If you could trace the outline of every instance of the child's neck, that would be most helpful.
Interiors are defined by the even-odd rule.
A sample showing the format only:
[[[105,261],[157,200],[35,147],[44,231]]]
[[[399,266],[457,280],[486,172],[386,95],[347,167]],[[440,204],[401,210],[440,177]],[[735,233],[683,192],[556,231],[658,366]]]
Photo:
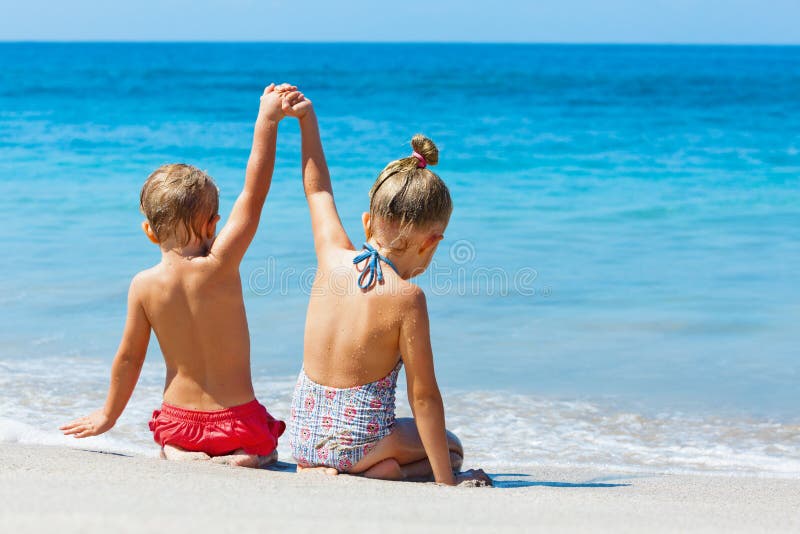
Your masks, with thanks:
[[[414,252],[414,247],[408,246],[405,250],[401,251],[393,250],[381,244],[379,240],[374,237],[368,239],[368,243],[374,247],[381,255],[389,259],[397,269],[398,274],[404,279],[407,280],[419,274],[418,270],[419,261]]]
[[[188,259],[207,256],[211,244],[204,240],[194,239],[188,243],[182,245],[172,239],[160,244],[162,255],[162,260],[173,259]]]

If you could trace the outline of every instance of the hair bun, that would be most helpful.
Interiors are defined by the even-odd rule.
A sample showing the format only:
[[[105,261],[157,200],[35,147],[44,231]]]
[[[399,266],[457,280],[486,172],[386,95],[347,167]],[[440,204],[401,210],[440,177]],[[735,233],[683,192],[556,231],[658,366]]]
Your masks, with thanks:
[[[425,158],[427,165],[434,165],[438,164],[439,152],[435,143],[427,137],[421,134],[417,134],[412,138],[411,145],[413,150],[421,155]]]

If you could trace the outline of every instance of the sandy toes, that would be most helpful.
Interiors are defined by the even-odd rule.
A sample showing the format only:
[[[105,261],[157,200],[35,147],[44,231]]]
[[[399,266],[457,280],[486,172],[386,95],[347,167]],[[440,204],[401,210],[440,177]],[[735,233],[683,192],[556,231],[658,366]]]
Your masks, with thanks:
[[[334,468],[322,466],[312,467],[301,467],[299,464],[297,467],[297,473],[319,473],[328,475],[333,476],[338,475],[338,471]]]
[[[161,456],[164,459],[172,461],[206,461],[212,459],[208,454],[201,452],[187,451],[179,447],[167,444],[162,447]]]
[[[162,459],[173,461],[210,461],[214,463],[236,467],[261,468],[274,464],[278,458],[277,449],[268,455],[264,456],[247,454],[242,448],[230,454],[212,457],[203,452],[187,451],[179,447],[167,444],[162,449],[160,455]]]
[[[235,467],[260,468],[266,467],[275,463],[278,458],[278,453],[274,450],[270,455],[263,456],[248,454],[242,449],[240,449],[228,455],[210,457],[211,461],[223,465],[227,465]]]

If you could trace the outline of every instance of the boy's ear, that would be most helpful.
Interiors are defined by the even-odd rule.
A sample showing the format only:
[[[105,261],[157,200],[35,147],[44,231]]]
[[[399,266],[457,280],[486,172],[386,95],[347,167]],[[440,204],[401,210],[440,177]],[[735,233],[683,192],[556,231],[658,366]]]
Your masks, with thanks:
[[[221,218],[219,214],[217,214],[212,217],[207,226],[207,232],[206,238],[213,239],[216,235],[216,226],[218,222],[219,222]]]
[[[149,240],[153,243],[158,245],[160,243],[155,233],[147,220],[142,222],[142,229],[147,236]]]
[[[368,240],[370,239],[372,234],[370,224],[370,212],[362,212],[362,222],[366,238]]]

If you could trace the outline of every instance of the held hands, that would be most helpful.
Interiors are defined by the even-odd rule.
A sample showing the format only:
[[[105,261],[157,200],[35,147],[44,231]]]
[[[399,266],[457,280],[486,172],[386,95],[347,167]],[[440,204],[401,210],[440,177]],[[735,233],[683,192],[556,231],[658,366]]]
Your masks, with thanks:
[[[306,98],[302,93],[298,91],[296,86],[285,83],[278,85],[273,83],[266,87],[261,97],[261,102],[259,112],[259,120],[265,120],[274,122],[278,122],[286,116],[294,117],[300,119],[306,116],[313,108],[312,102]]]
[[[102,434],[109,430],[114,426],[115,422],[108,417],[102,409],[96,411],[89,415],[75,420],[59,428],[65,435],[72,435],[76,438],[84,438]]]
[[[286,83],[277,85],[273,83],[265,88],[260,100],[260,106],[258,119],[275,122],[279,122],[285,115],[282,109],[282,104],[284,95],[290,92],[296,91],[296,87]]]
[[[296,87],[295,90],[284,93],[282,103],[282,111],[287,116],[303,119],[310,111],[313,111],[313,105],[311,101],[305,98],[304,94],[296,90]]]

